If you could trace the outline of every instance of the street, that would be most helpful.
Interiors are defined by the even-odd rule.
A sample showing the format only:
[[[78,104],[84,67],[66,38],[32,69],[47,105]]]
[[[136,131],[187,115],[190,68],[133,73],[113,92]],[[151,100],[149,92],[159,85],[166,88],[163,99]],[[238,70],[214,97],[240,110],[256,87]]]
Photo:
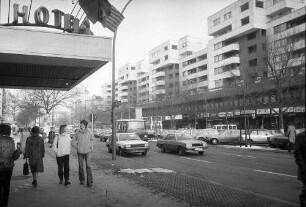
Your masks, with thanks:
[[[131,175],[125,175],[139,184],[164,192],[193,205],[201,205],[206,202],[201,196],[205,195],[209,197],[207,190],[212,190],[212,196],[221,199],[227,199],[233,201],[233,206],[237,206],[235,202],[240,202],[239,199],[244,198],[254,198],[258,203],[250,202],[255,206],[287,206],[297,204],[301,185],[297,178],[297,168],[294,162],[293,154],[285,151],[256,151],[226,148],[222,146],[214,146],[210,145],[207,151],[202,155],[189,153],[184,156],[180,156],[176,153],[172,152],[162,153],[155,145],[154,141],[150,142],[150,150],[146,156],[136,155],[130,155],[118,156],[115,161],[111,160],[111,154],[108,153],[104,143],[97,139],[93,158],[93,162],[102,168],[108,168],[115,169],[113,173],[120,173],[124,169],[137,169],[160,168],[171,170],[175,172],[176,177],[165,173],[157,173],[156,177],[153,173],[139,176]],[[201,188],[205,186],[206,189]],[[266,203],[273,201],[272,203]]]

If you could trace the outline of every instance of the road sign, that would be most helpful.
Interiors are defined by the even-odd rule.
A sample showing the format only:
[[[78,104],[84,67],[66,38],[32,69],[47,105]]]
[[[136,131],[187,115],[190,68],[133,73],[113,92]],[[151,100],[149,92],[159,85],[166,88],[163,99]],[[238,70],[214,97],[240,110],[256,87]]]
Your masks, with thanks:
[[[93,113],[90,113],[89,116],[89,120],[92,121],[92,120],[95,121],[97,120],[97,115]]]

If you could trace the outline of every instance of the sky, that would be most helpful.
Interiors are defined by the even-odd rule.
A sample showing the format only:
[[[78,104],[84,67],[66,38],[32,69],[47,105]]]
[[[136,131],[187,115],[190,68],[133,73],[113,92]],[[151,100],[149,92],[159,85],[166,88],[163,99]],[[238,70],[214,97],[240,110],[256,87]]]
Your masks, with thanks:
[[[124,12],[124,19],[117,30],[116,47],[116,69],[127,63],[131,63],[139,61],[149,54],[149,51],[155,47],[170,39],[177,40],[183,36],[188,35],[197,37],[208,38],[207,18],[217,12],[238,0],[147,0],[132,0]],[[109,62],[82,82],[81,84],[87,88],[91,95],[97,95],[101,94],[101,85],[111,81],[112,72],[111,67],[113,63]],[[51,11],[54,7],[66,12],[71,11],[73,7],[72,0],[33,0],[32,7],[33,11],[40,6],[45,6]],[[113,33],[97,22],[95,25],[91,24],[91,28],[95,35],[102,36],[113,37]],[[110,0],[108,1],[120,11],[129,0]],[[1,17],[1,23],[7,19],[7,1],[2,0]],[[11,0],[11,4],[16,3],[23,5],[29,5],[30,0]],[[33,16],[31,14],[30,21]]]

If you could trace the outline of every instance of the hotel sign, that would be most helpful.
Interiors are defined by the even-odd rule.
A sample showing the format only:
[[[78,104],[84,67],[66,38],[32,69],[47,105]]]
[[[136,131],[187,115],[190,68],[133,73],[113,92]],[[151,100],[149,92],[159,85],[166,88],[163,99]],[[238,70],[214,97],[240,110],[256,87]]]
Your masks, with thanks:
[[[54,21],[54,25],[49,25],[50,16],[50,12],[49,11],[46,7],[42,6],[35,10],[34,13],[34,18],[35,24],[31,24],[28,20],[28,13],[29,7],[25,5],[22,6],[22,10],[20,10],[19,5],[20,4],[14,4],[13,7],[14,12],[13,14],[14,18],[13,25],[32,26],[40,26],[52,28],[65,30],[65,31],[73,33],[78,33],[82,32],[80,30],[79,19],[70,14],[67,14],[57,9],[52,10]],[[17,23],[19,22],[19,18],[22,18],[22,23]],[[89,24],[85,26],[89,29],[90,25],[91,24]]]
[[[265,108],[267,109],[258,109],[256,110],[256,114],[270,114],[270,108]]]

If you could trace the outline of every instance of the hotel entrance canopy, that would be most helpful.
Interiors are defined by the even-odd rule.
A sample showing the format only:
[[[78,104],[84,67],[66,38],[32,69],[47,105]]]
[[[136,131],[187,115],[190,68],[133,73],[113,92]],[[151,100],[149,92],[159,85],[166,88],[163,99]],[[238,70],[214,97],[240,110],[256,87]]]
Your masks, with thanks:
[[[112,39],[108,37],[101,37],[81,34],[67,33],[33,29],[26,27],[14,27],[0,26],[0,88],[36,89],[69,90],[84,80],[111,60]]]

